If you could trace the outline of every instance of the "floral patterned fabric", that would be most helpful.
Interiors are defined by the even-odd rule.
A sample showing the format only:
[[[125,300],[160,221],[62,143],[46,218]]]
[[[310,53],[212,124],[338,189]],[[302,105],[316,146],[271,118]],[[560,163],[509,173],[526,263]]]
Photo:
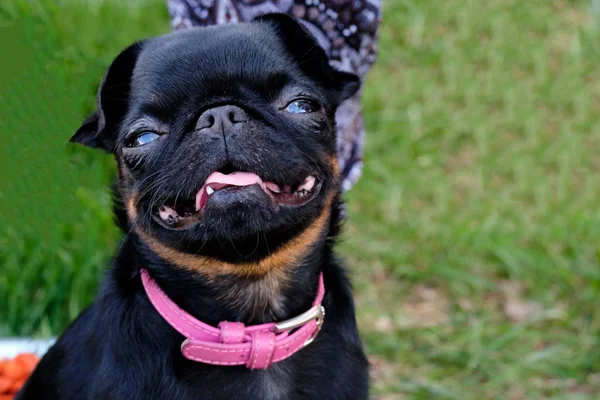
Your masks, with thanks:
[[[289,14],[302,20],[328,54],[332,65],[338,69],[354,73],[363,78],[376,59],[378,27],[381,19],[381,0],[167,0],[173,28],[180,29],[195,26],[201,26],[249,21],[260,15],[277,12]],[[343,189],[348,190],[361,174],[364,136],[364,127],[361,113],[359,93],[354,97],[345,101],[339,108],[337,114],[337,149],[339,162],[343,177]]]

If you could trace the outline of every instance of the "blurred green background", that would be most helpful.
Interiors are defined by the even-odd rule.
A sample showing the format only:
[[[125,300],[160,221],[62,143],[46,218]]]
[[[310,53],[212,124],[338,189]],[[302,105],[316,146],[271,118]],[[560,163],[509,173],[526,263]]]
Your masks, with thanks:
[[[600,399],[600,209],[597,203],[600,196],[600,1],[436,0],[385,0],[379,60],[365,84],[363,102],[368,133],[364,176],[346,197],[351,215],[338,251],[347,258],[355,284],[360,326],[373,367],[373,395],[382,399]],[[164,1],[37,1],[15,0],[0,4],[0,40],[3,57],[0,82],[0,211],[0,336],[58,334],[92,298],[121,237],[111,222],[109,185],[115,170],[110,156],[64,145],[86,114],[92,112],[96,88],[107,66],[120,50],[135,40],[170,31]]]

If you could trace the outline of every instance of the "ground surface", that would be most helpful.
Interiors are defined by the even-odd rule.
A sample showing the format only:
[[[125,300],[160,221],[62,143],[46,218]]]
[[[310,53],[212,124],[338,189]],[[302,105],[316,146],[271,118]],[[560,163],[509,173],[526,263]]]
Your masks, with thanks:
[[[381,32],[381,57],[365,85],[364,104],[368,138],[364,177],[347,197],[351,217],[339,249],[347,258],[355,281],[361,329],[373,364],[373,395],[386,399],[600,399],[600,220],[598,172],[600,168],[600,17],[597,2],[578,1],[458,0],[388,0]],[[80,151],[74,156],[90,173],[91,184],[78,189],[73,212],[78,216],[60,229],[58,246],[45,245],[39,232],[6,231],[0,238],[0,334],[56,334],[90,301],[118,239],[107,210],[109,199],[105,186],[112,172],[110,158]],[[66,130],[55,133],[66,140],[93,104],[93,92],[106,66],[122,47],[139,38],[168,31],[167,15],[162,1],[112,2],[63,1],[40,12],[34,7],[3,5],[3,19],[34,15],[54,30],[41,57],[44,68],[58,71],[69,87],[40,100],[56,108]],[[20,98],[29,99],[26,89]]]

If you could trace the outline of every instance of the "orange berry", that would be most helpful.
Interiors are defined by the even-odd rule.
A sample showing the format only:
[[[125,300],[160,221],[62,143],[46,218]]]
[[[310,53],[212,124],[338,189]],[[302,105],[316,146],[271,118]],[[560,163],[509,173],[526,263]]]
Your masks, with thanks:
[[[0,395],[7,393],[12,386],[12,380],[8,379],[9,378],[1,377],[0,375]]]
[[[28,378],[24,378],[13,382],[12,386],[9,391],[9,393],[11,393],[15,394],[22,388],[25,383],[27,379]]]
[[[3,375],[8,378],[12,381],[18,380],[27,377],[28,373],[20,364],[13,360],[4,365]]]
[[[17,355],[14,360],[17,363],[21,365],[24,369],[26,372],[30,373],[34,370],[36,366],[39,361],[39,359],[35,354],[29,353],[24,353]]]

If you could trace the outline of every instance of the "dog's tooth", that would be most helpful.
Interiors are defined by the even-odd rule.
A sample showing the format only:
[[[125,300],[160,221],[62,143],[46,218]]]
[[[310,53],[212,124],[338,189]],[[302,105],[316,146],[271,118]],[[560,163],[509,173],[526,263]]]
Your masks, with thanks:
[[[163,205],[159,209],[159,215],[163,220],[168,221],[172,220],[178,216],[177,212],[171,208]]]
[[[316,179],[315,177],[311,175],[312,176],[308,176],[303,183],[298,188],[298,190],[304,190],[308,191],[312,190],[315,185],[316,181]]]
[[[208,186],[207,185],[206,192],[209,196],[213,194],[215,190],[212,187]]]

